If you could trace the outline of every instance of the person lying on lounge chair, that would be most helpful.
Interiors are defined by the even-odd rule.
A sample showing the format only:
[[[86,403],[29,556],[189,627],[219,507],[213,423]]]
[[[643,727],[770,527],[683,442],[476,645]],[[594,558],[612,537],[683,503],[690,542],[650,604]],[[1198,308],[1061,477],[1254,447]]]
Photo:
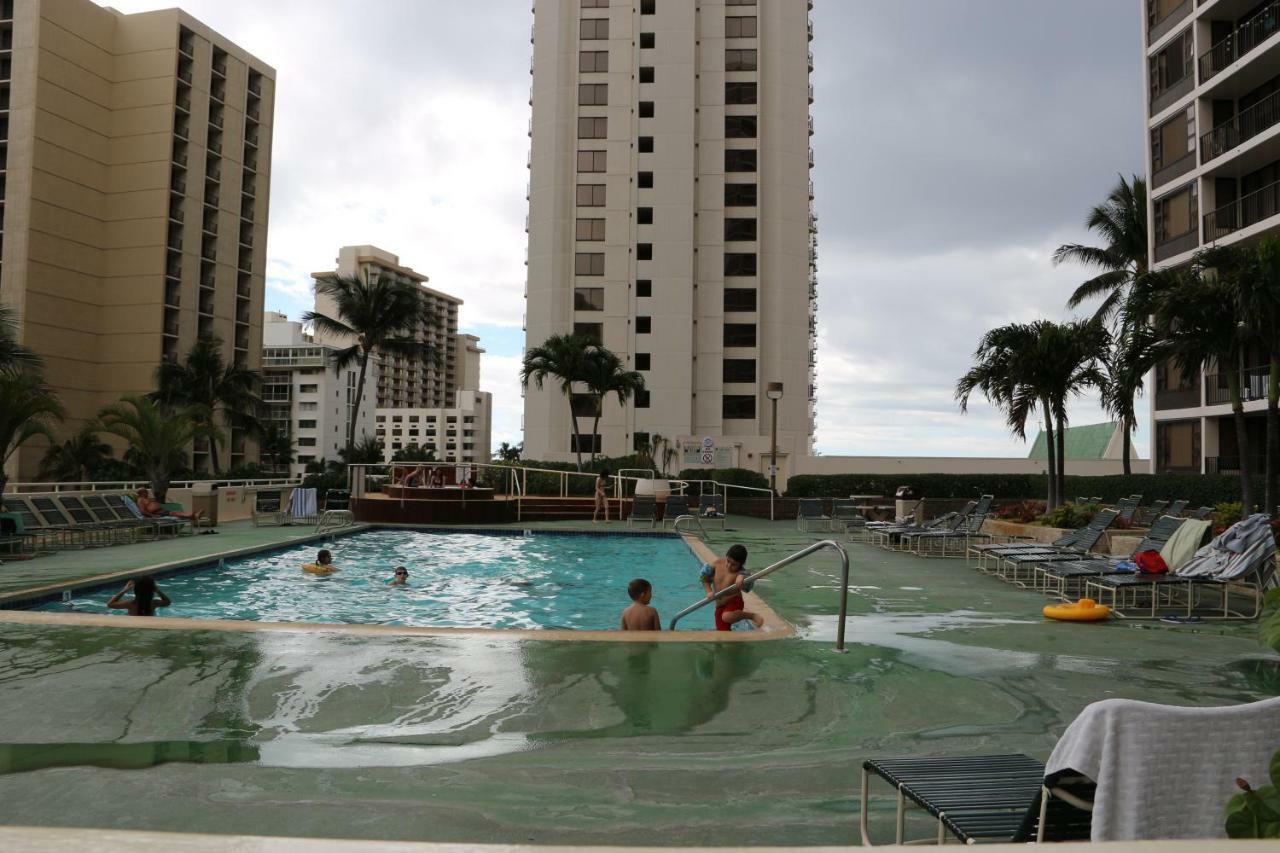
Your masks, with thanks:
[[[171,517],[196,522],[202,521],[205,514],[201,511],[192,512],[168,510],[159,502],[154,499],[147,488],[139,488],[137,498],[137,505],[144,516],[152,518]]]

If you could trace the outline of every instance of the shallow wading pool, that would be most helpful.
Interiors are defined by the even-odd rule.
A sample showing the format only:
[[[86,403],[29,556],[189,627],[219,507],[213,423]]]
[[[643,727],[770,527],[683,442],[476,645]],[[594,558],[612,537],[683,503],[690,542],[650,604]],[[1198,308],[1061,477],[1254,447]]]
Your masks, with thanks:
[[[224,561],[221,565],[158,578],[159,586],[174,602],[158,615],[204,619],[474,628],[608,630],[617,628],[621,611],[630,603],[626,589],[631,578],[644,577],[654,585],[654,605],[665,620],[703,595],[698,576],[700,562],[679,536],[504,535],[378,529],[343,537],[330,546],[338,572],[328,576],[307,575],[300,567],[315,560],[318,544]],[[106,603],[115,590],[75,592],[66,600],[39,606],[41,612],[107,613]],[[711,608],[704,608],[679,623],[682,630],[712,630]],[[388,587],[396,565],[409,567],[408,587]]]

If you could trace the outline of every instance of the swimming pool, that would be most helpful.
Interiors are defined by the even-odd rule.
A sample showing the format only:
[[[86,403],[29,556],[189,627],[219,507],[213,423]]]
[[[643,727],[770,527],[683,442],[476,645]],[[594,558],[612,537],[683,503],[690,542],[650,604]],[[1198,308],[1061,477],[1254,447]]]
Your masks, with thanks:
[[[498,535],[377,529],[340,538],[331,547],[339,572],[325,578],[306,574],[299,567],[314,560],[319,546],[314,544],[226,561],[223,565],[159,578],[159,585],[174,603],[159,615],[203,619],[390,625],[394,626],[529,629],[611,630],[617,628],[621,610],[630,603],[625,588],[633,577],[645,577],[655,586],[653,603],[665,620],[703,595],[698,579],[699,560],[680,538],[653,536]],[[116,590],[97,590],[38,607],[42,612],[106,612],[106,602]],[[711,630],[711,608],[705,608],[679,623],[682,630]],[[408,587],[388,587],[394,565],[407,565],[411,575]]]

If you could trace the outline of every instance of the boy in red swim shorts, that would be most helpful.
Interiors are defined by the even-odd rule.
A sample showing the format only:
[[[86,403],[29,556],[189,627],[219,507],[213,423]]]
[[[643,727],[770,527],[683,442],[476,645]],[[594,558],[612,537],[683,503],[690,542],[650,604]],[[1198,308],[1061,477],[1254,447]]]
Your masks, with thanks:
[[[728,549],[725,556],[702,570],[701,579],[708,598],[713,598],[718,591],[734,587],[735,591],[716,600],[715,625],[717,631],[730,631],[735,623],[748,619],[759,629],[763,624],[763,617],[745,609],[745,603],[742,595],[745,590],[745,564],[748,556],[746,548],[738,543]]]

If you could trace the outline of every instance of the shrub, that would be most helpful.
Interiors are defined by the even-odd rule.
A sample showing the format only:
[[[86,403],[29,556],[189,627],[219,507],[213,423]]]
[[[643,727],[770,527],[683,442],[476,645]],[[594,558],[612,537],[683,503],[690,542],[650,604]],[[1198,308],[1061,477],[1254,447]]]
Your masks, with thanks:
[[[1039,518],[1037,522],[1047,526],[1066,529],[1076,529],[1087,525],[1097,513],[1097,506],[1091,505],[1078,505],[1069,501]]]
[[[1241,520],[1243,516],[1243,510],[1241,502],[1224,502],[1216,504],[1213,514],[1213,519],[1216,524],[1225,528],[1230,526]]]
[[[997,518],[1004,520],[1028,524],[1034,521],[1046,512],[1047,506],[1046,502],[1042,500],[1025,500],[1005,503],[1000,505],[996,512]]]

